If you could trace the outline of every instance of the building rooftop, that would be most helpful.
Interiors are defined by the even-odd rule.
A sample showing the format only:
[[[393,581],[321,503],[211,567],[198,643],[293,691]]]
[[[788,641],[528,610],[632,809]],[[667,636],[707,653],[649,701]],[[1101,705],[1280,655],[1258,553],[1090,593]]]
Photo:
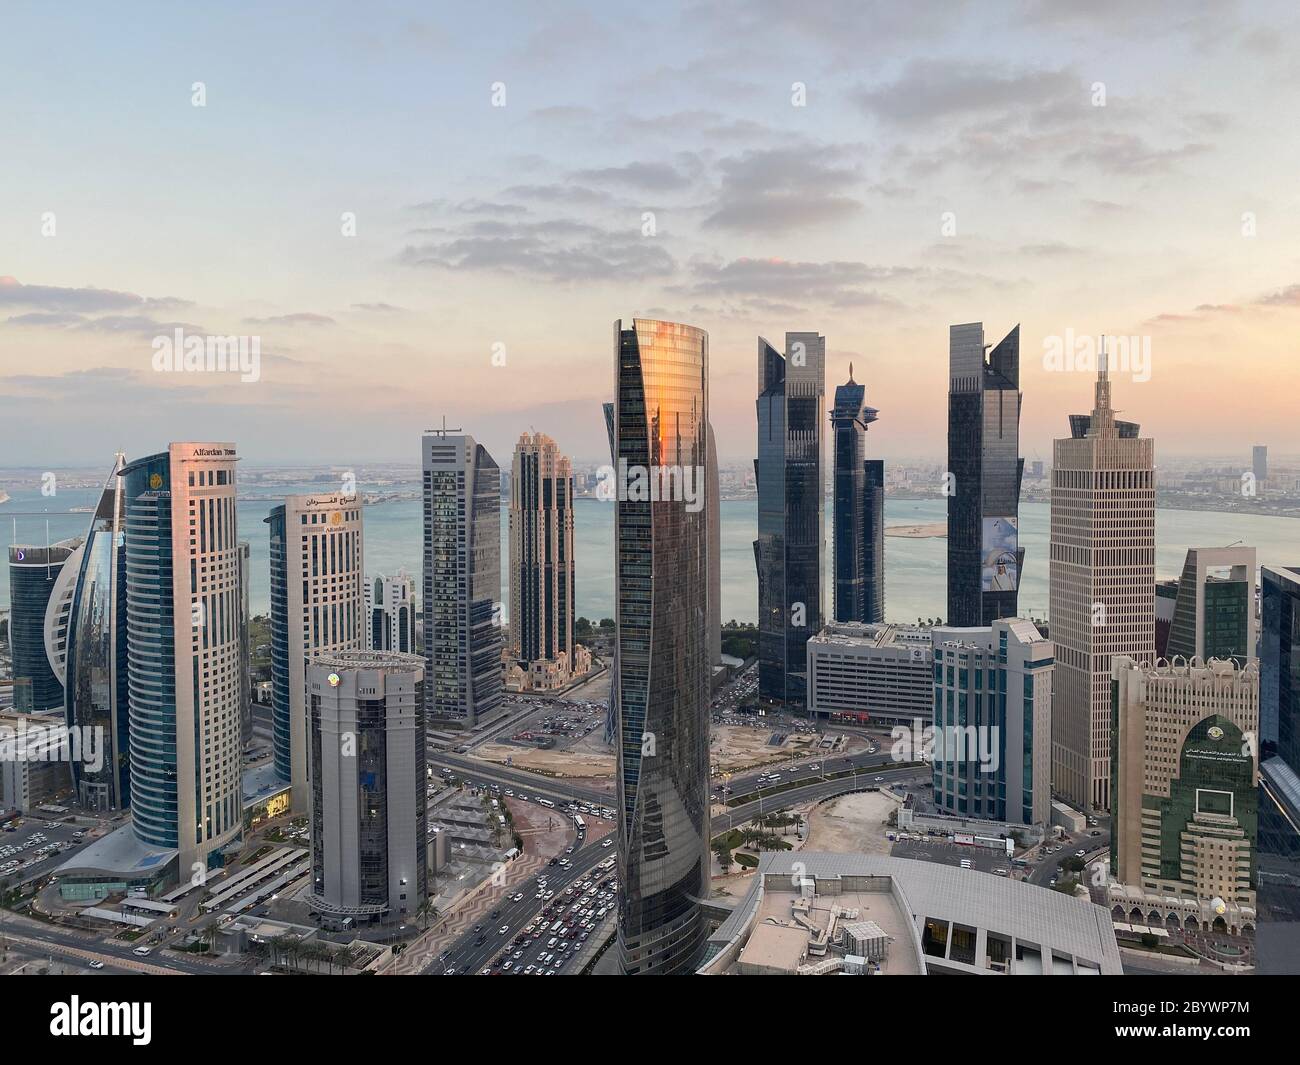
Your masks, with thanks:
[[[817,886],[809,918],[819,926],[829,915],[832,904],[857,913],[845,921],[873,921],[890,939],[887,959],[880,973],[916,972],[1121,974],[1122,968],[1109,912],[1102,906],[1054,890],[990,874],[916,860],[876,855],[808,852],[770,852],[763,855],[751,891],[711,938],[710,960],[703,969],[711,973],[733,971],[753,936],[770,916],[789,915],[797,892],[794,877],[811,878]],[[788,937],[777,938],[763,932],[755,956],[787,964],[789,957]]]

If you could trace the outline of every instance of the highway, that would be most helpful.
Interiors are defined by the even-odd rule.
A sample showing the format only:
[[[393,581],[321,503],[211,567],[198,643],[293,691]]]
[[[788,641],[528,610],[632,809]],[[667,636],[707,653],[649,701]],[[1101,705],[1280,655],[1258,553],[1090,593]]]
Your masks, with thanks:
[[[46,923],[24,918],[8,913],[0,913],[0,935],[24,946],[28,951],[82,963],[97,959],[105,963],[105,972],[114,971],[124,973],[137,972],[167,975],[188,975],[239,972],[235,969],[192,961],[175,952],[156,949],[148,956],[141,958],[132,954],[135,944],[120,944],[88,938]]]
[[[888,762],[888,755],[864,755],[819,762],[824,769],[800,774],[807,777],[809,783],[776,794],[753,799],[711,818],[711,837],[762,814],[794,805],[928,774],[913,767],[883,767],[882,758]],[[502,889],[499,917],[483,919],[480,932],[468,931],[438,960],[425,967],[425,974],[478,974],[513,938],[517,931],[533,921],[547,902],[536,899],[537,883],[535,875],[525,883]],[[615,847],[602,847],[600,841],[575,850],[569,868],[547,867],[548,885],[557,899],[570,884],[580,879],[601,860],[616,853]],[[504,783],[520,774],[497,766],[485,767],[475,762],[471,776],[474,780]],[[579,797],[577,788],[570,796],[554,788],[539,788],[530,783],[524,791],[567,803]],[[855,767],[874,770],[832,780],[823,779],[824,773]],[[504,937],[497,934],[503,924],[511,929]],[[513,903],[513,895],[523,892],[524,898]],[[501,778],[500,773],[509,773],[511,777]],[[793,779],[783,772],[783,780]]]

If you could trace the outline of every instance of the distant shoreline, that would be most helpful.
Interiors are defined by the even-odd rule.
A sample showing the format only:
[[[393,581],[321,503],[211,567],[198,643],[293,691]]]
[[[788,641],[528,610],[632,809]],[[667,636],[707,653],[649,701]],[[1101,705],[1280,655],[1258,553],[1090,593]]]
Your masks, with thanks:
[[[890,536],[919,539],[924,538],[946,538],[948,524],[944,521],[911,525],[898,525],[886,527],[885,535]]]

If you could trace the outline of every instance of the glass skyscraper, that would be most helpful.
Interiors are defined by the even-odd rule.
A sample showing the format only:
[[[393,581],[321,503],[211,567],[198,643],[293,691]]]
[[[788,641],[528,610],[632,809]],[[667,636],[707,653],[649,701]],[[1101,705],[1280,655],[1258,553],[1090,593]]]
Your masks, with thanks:
[[[125,521],[122,476],[123,456],[119,454],[101,495],[84,544],[68,559],[51,602],[51,616],[47,617],[47,654],[65,689],[65,724],[80,729],[98,729],[102,762],[97,768],[77,759],[70,760],[72,781],[78,802],[93,810],[108,811],[127,808],[130,794],[129,743],[130,732],[127,659],[127,629]]]
[[[1030,620],[1002,619],[987,628],[933,628],[934,745],[932,763],[933,802],[947,815],[1026,825],[1046,825],[1051,817],[1050,746],[1053,646]]]
[[[11,610],[9,622],[12,675],[16,682],[15,707],[23,712],[42,712],[59,707],[63,702],[63,687],[52,668],[46,652],[45,625],[47,610],[60,573],[69,557],[77,547],[77,541],[66,541],[49,546],[15,545],[9,547],[9,566]]]
[[[499,615],[500,577],[500,469],[485,448],[469,436],[435,432],[423,436],[423,627],[425,666],[424,694],[427,717],[472,727],[481,718],[499,708],[503,698],[502,651],[503,641]]]
[[[998,618],[1017,616],[1019,576],[1024,554],[1018,543],[1018,507],[1024,463],[1019,454],[1020,393],[1019,388],[1019,329],[1018,325],[986,355],[982,322],[950,326],[950,358],[947,478],[943,488],[948,497],[947,573],[948,589],[948,624],[961,627],[987,626]]]
[[[708,930],[701,905],[708,896],[710,868],[708,775],[709,767],[708,513],[701,483],[707,469],[707,333],[676,323],[635,319],[630,329],[614,324],[615,363],[614,446],[619,485],[616,507],[616,659],[611,691],[617,717],[617,787],[620,881],[618,948],[621,971],[627,974],[680,974],[692,972],[703,950]],[[693,475],[697,500],[670,489]]]
[[[882,460],[864,460],[867,427],[878,418],[877,410],[865,405],[865,386],[854,381],[850,363],[849,381],[836,388],[831,414],[834,481],[833,494],[834,621],[876,623],[884,621],[884,472]]]
[[[1264,567],[1261,572],[1260,707],[1262,742],[1260,772],[1258,861],[1260,873],[1257,901],[1259,915],[1258,956],[1260,973],[1295,973],[1300,970],[1300,862],[1300,567]]]
[[[758,344],[759,392],[757,402],[758,445],[755,467],[758,496],[758,538],[754,544],[758,583],[759,698],[786,706],[803,706],[806,702],[806,642],[822,628],[822,582],[824,539],[824,490],[821,460],[825,338],[815,333],[786,333],[784,355],[760,337]]]

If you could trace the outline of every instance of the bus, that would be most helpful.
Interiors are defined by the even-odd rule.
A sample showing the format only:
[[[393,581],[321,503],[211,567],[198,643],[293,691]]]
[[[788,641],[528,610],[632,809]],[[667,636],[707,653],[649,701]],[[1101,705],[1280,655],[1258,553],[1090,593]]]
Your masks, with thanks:
[[[579,832],[585,832],[585,823],[583,819],[580,815],[575,814],[573,817],[573,821]]]

